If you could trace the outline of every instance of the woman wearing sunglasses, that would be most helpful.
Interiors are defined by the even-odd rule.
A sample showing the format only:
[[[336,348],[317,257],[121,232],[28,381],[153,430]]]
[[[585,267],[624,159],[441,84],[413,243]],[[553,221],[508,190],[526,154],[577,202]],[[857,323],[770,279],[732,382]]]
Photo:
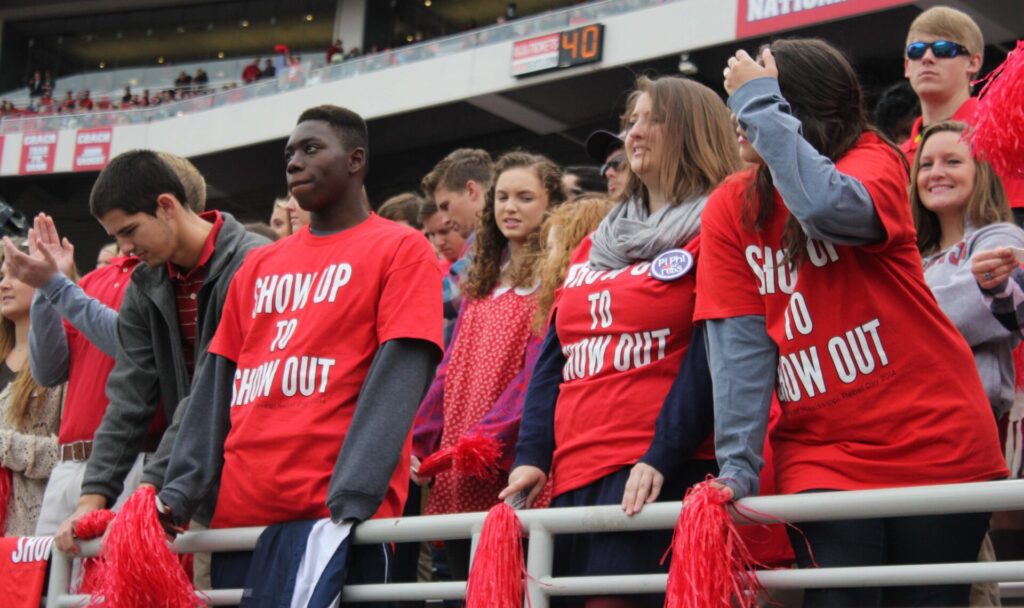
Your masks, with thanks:
[[[978,76],[983,60],[984,40],[979,26],[965,13],[946,7],[934,7],[923,12],[912,22],[908,34],[904,58],[905,76],[920,99],[922,116],[914,123],[909,139],[900,146],[909,163],[913,163],[925,128],[942,121],[951,120],[972,124],[977,107],[977,100],[971,96],[971,82]],[[1024,180],[1012,179],[1001,175],[1008,201],[1019,225],[1024,218]]]
[[[704,321],[712,376],[719,479],[737,498],[757,493],[761,453],[773,388],[782,410],[771,437],[777,489],[780,494],[869,489],[992,480],[1006,476],[994,419],[977,373],[969,347],[937,305],[924,280],[906,188],[909,179],[901,154],[867,123],[856,73],[840,53],[820,40],[775,40],[757,62],[740,50],[724,72],[729,106],[737,117],[741,156],[754,167],[727,180],[711,195],[703,218],[694,321]],[[987,513],[805,522],[791,539],[800,567],[842,567],[975,561],[988,524]],[[966,606],[970,585],[933,585],[913,587],[806,590],[804,607]]]

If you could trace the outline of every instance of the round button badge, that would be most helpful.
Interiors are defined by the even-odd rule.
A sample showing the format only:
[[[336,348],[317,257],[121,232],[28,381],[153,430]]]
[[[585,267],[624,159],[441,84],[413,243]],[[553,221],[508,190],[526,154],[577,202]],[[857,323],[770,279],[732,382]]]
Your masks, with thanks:
[[[672,249],[659,254],[651,263],[651,276],[661,281],[666,282],[674,281],[684,276],[693,268],[694,260],[693,255],[688,251],[681,249]]]

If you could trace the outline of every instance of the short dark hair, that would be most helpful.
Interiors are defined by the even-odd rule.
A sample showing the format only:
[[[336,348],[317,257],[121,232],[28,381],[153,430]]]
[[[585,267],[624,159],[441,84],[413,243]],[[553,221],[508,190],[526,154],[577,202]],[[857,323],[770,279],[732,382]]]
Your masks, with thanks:
[[[321,105],[304,110],[295,124],[315,120],[327,122],[334,128],[344,148],[349,151],[357,147],[362,147],[369,154],[367,125],[360,115],[348,109],[339,106],[329,105]]]
[[[453,192],[461,192],[465,190],[468,181],[473,180],[484,190],[490,189],[494,176],[494,165],[489,153],[481,149],[460,148],[452,152],[436,164],[434,168],[421,180],[421,188],[426,198],[432,198],[437,188],[442,187]]]
[[[571,174],[577,176],[577,183],[576,188],[580,191],[569,193],[574,197],[587,192],[605,193],[607,189],[607,181],[601,174],[599,168],[591,166],[569,166],[564,169],[563,173],[566,175]]]
[[[386,219],[394,221],[404,221],[410,226],[418,230],[422,229],[422,223],[419,218],[420,211],[423,201],[417,194],[410,192],[405,192],[392,197],[386,200],[377,210],[378,215]]]
[[[111,211],[119,210],[130,216],[139,212],[156,216],[157,198],[163,194],[172,194],[185,208],[189,208],[189,202],[183,184],[177,175],[157,153],[149,150],[134,150],[120,154],[112,159],[99,175],[92,189],[89,201],[90,213],[97,218],[101,218]]]
[[[431,197],[427,199],[424,199],[423,203],[420,207],[418,218],[419,223],[422,224],[440,211],[440,210],[436,203]]]

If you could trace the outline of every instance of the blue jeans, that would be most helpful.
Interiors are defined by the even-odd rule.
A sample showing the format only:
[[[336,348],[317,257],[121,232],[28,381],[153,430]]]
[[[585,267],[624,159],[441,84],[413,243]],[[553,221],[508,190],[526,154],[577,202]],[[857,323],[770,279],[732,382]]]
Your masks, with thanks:
[[[800,567],[837,567],[969,562],[975,562],[984,536],[988,527],[989,513],[962,514],[819,522],[806,522],[797,526],[804,535],[789,529],[790,538]],[[881,607],[886,606],[968,606],[970,584],[923,586],[807,589],[803,604],[805,608]],[[813,562],[807,550],[808,543],[813,553]]]

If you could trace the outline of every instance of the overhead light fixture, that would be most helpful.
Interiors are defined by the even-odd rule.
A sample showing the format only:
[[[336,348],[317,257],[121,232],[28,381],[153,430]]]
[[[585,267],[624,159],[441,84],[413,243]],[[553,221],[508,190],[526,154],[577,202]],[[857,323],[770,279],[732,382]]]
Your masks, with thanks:
[[[158,57],[157,62],[159,64],[163,64],[165,63],[165,59],[162,55],[161,57]]]
[[[305,20],[308,22],[312,22],[314,20],[314,16],[311,14],[306,14],[305,16]]]
[[[218,59],[222,59],[225,57],[225,53],[222,51],[221,51],[217,53],[217,55]]]
[[[406,36],[406,41],[409,42],[413,42],[414,38],[414,36],[410,34]]]
[[[430,0],[424,0],[424,6],[428,8],[432,6],[432,1]]]
[[[241,20],[240,24],[242,28],[248,28],[250,23],[249,24],[249,20],[245,19],[244,19],[242,20]]]
[[[182,25],[178,25],[180,26],[177,26],[176,30],[178,34],[184,34],[185,32],[186,31],[184,26]]]
[[[106,65],[106,63],[101,61],[98,65],[99,69],[105,69]]]

